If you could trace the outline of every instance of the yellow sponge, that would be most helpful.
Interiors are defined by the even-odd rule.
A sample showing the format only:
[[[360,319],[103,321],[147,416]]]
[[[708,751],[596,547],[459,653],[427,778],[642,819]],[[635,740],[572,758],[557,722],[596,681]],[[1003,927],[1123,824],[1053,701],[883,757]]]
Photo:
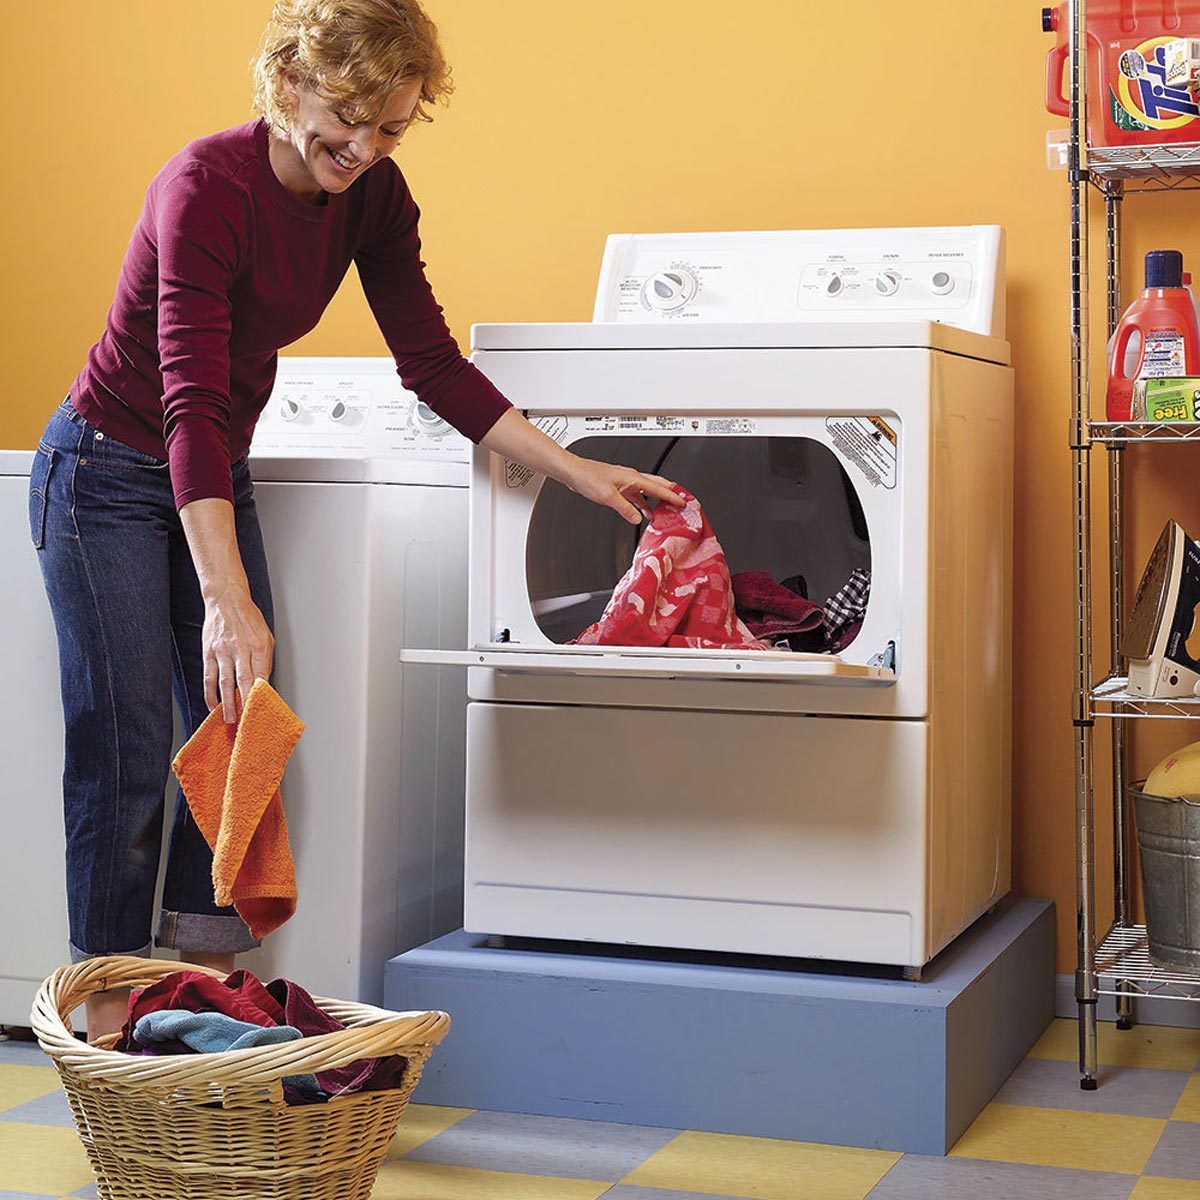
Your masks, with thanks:
[[[1147,794],[1169,798],[1176,797],[1191,799],[1200,799],[1200,742],[1194,742],[1169,755],[1156,765],[1146,782],[1144,790]]]

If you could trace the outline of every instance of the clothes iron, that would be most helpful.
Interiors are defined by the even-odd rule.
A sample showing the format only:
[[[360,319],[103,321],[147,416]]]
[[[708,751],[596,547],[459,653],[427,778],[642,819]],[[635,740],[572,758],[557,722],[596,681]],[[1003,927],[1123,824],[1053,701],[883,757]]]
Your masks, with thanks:
[[[1141,578],[1119,650],[1129,661],[1129,692],[1148,699],[1193,696],[1200,682],[1200,548],[1175,521],[1169,521],[1162,531]]]

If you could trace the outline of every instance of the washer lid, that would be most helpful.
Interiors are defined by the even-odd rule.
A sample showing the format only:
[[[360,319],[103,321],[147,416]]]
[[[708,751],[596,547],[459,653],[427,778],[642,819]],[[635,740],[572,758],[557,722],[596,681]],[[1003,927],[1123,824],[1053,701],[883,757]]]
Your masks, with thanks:
[[[595,323],[483,324],[472,326],[472,349],[477,351],[732,349],[839,349],[914,348],[939,351],[1009,366],[1012,356],[1008,341],[933,321],[923,320],[860,323],[838,322],[814,323],[685,323],[681,320],[668,323]]]
[[[31,450],[0,450],[0,476],[29,476],[35,452]]]
[[[317,451],[308,454],[279,452],[257,453],[252,451],[250,458],[251,475],[255,482],[382,484],[419,486],[466,487],[469,482],[469,466],[466,462],[443,461],[424,461],[419,459],[378,457],[374,458],[328,457]]]

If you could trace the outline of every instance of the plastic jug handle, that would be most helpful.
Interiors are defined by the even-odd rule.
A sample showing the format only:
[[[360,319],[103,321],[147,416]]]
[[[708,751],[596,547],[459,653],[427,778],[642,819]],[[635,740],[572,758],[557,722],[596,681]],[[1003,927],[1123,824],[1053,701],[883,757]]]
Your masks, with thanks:
[[[1126,350],[1131,337],[1139,331],[1138,326],[1131,322],[1120,324],[1114,335],[1109,360],[1109,373],[1112,378],[1135,379],[1139,376],[1145,352],[1145,344],[1144,339],[1139,351],[1138,361],[1131,375],[1126,376],[1124,369]]]
[[[1046,96],[1046,110],[1052,114],[1069,117],[1070,113],[1069,102],[1063,95],[1063,73],[1069,50],[1069,45],[1061,45],[1051,50],[1047,57]]]

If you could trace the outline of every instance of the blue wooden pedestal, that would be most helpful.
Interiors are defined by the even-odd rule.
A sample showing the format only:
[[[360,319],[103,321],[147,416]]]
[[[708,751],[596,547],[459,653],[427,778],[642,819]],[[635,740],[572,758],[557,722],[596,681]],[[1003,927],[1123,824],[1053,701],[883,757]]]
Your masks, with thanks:
[[[458,931],[391,960],[386,969],[385,1004],[393,1010],[445,1009],[453,1016],[453,1030],[426,1067],[417,1102],[938,1154],[949,1149],[1020,1061],[1054,1016],[1054,906],[1045,900],[1014,899],[979,921],[927,967],[921,983],[848,965],[543,942],[510,942],[503,948],[489,948],[484,937]]]

